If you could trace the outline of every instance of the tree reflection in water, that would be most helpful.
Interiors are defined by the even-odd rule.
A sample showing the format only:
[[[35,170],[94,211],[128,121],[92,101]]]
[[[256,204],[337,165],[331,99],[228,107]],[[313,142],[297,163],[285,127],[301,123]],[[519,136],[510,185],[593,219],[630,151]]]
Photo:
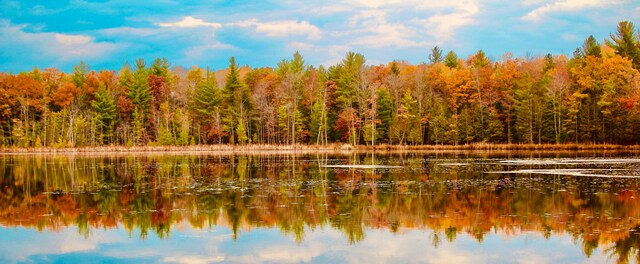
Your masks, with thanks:
[[[305,230],[327,228],[340,229],[351,244],[366,239],[367,229],[387,229],[394,233],[409,229],[431,230],[433,247],[443,240],[454,241],[460,231],[469,234],[481,243],[486,234],[491,231],[508,236],[517,236],[525,232],[536,232],[548,238],[556,234],[570,234],[588,257],[599,247],[619,262],[640,261],[640,208],[637,179],[597,178],[526,174],[486,174],[485,171],[544,168],[572,168],[579,165],[554,165],[534,164],[523,167],[502,164],[482,156],[444,156],[409,154],[385,155],[376,154],[340,156],[320,155],[299,156],[283,155],[214,156],[194,155],[92,156],[6,156],[0,157],[0,223],[4,226],[19,226],[41,230],[55,230],[75,225],[83,236],[90,237],[94,229],[123,227],[132,236],[137,229],[142,240],[152,232],[161,238],[170,239],[172,226],[185,222],[198,229],[225,226],[232,228],[235,240],[244,232],[260,227],[277,227],[300,242],[304,240]],[[329,164],[399,165],[403,168],[358,169],[350,168],[328,168]],[[466,166],[442,166],[451,160],[465,162]]]

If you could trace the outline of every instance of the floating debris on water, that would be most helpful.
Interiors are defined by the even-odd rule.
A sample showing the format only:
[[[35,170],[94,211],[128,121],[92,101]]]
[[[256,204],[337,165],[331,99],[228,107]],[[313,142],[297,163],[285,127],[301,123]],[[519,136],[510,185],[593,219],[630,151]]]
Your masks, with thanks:
[[[330,168],[347,168],[366,169],[376,169],[381,168],[379,169],[390,168],[405,168],[402,166],[380,165],[362,165],[355,164],[351,165],[323,165],[319,167]]]
[[[517,174],[531,174],[554,175],[576,176],[583,177],[588,177],[611,178],[640,178],[640,175],[611,174],[597,173],[598,172],[615,172],[624,171],[631,172],[630,170],[616,169],[522,169],[524,170],[501,171],[489,171],[484,173],[491,174],[508,174],[512,173]]]

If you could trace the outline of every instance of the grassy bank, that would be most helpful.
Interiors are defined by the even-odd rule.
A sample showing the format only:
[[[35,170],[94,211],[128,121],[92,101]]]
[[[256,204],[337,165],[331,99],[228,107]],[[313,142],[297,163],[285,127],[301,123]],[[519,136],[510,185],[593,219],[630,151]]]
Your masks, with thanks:
[[[295,152],[299,151],[304,152],[322,152],[349,151],[355,149],[348,145],[340,145],[336,144],[328,145],[265,145],[261,144],[233,145],[219,144],[221,145],[204,145],[182,146],[95,146],[64,148],[45,147],[23,148],[14,147],[4,148],[0,148],[0,154],[21,153],[109,153],[113,152],[124,153],[133,153],[140,152],[144,153],[163,152],[227,152],[231,153],[240,152],[271,152],[278,153]]]
[[[374,146],[376,150],[396,150],[419,151],[460,150],[468,150],[472,151],[476,150],[497,151],[544,151],[567,150],[640,150],[640,145],[626,145],[604,144],[499,144],[475,143],[474,144],[454,145],[387,145],[383,144]],[[370,150],[374,147],[362,145],[355,147],[360,150]]]
[[[263,153],[316,153],[373,151],[374,147],[363,145],[354,146],[346,144],[312,145],[258,145],[251,144],[247,145],[206,145],[184,146],[95,146],[64,148],[43,147],[25,148],[10,147],[6,148],[0,148],[0,154],[21,153],[25,154],[32,153],[108,153],[112,152],[125,153],[140,152],[144,153],[163,152],[213,152],[246,153],[258,152]],[[479,144],[457,145],[389,145],[384,144],[375,146],[375,152],[422,151],[583,151],[592,150],[629,151],[640,151],[640,145],[585,144]]]

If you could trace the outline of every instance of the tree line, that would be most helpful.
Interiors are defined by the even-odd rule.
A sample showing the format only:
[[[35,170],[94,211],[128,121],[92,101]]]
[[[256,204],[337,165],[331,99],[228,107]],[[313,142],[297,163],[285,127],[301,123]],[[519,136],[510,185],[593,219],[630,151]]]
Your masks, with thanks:
[[[509,52],[493,61],[481,50],[465,59],[435,46],[427,56],[427,62],[413,65],[404,61],[395,61],[382,65],[368,65],[363,54],[350,52],[337,64],[327,68],[309,66],[299,52],[271,67],[253,68],[239,65],[232,56],[228,68],[215,71],[194,66],[190,68],[172,67],[166,59],[157,59],[149,65],[140,58],[132,65],[126,64],[119,70],[92,70],[82,61],[69,74],[53,67],[17,73],[0,73],[0,145],[23,147],[61,147],[119,145],[269,144],[326,144],[338,142],[353,144],[466,144],[478,142],[493,143],[591,143],[640,144],[640,35],[630,21],[618,23],[617,31],[601,44],[591,35],[569,56],[557,55],[513,57]]]

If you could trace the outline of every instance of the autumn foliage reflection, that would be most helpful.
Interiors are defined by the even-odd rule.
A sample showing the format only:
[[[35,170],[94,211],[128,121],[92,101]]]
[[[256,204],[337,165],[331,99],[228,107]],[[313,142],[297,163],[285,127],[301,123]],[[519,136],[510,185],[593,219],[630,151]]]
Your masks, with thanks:
[[[453,241],[459,233],[470,234],[481,243],[488,233],[495,232],[505,236],[515,236],[529,231],[547,237],[560,234],[570,234],[588,257],[596,248],[601,248],[623,263],[630,258],[638,260],[640,245],[640,205],[637,180],[608,179],[512,174],[485,174],[481,171],[504,170],[505,165],[441,166],[433,159],[420,155],[389,156],[375,157],[358,155],[343,157],[313,156],[183,156],[162,155],[158,156],[102,156],[98,157],[50,156],[6,156],[0,159],[0,204],[0,225],[7,227],[23,227],[54,231],[75,225],[81,234],[89,237],[95,229],[125,228],[130,234],[145,239],[151,232],[161,238],[168,238],[174,226],[186,224],[198,229],[222,226],[232,228],[235,238],[255,228],[277,228],[301,242],[309,229],[332,228],[342,231],[349,242],[354,243],[366,238],[366,229],[387,229],[394,233],[410,229],[422,229],[431,233],[434,247],[446,239]],[[400,165],[404,168],[368,169],[328,168],[323,165],[346,164]]]

